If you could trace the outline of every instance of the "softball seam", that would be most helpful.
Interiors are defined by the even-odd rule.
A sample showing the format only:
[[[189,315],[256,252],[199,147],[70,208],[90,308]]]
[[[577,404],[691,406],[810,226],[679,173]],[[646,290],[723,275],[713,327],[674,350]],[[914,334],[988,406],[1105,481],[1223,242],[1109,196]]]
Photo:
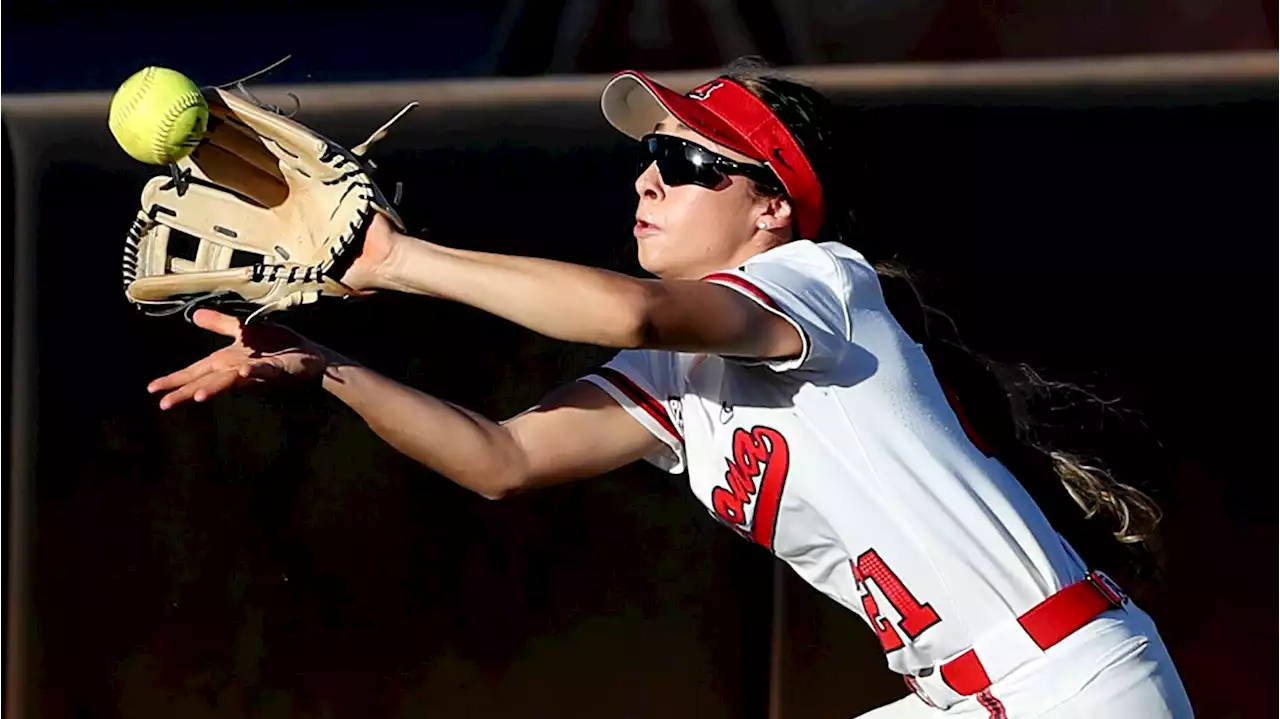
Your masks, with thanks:
[[[168,109],[164,115],[160,129],[153,141],[153,152],[156,158],[160,160],[167,159],[168,155],[166,149],[167,139],[177,119],[185,112],[193,107],[198,106],[202,96],[198,91],[192,91],[183,96]]]
[[[154,78],[156,67],[148,67],[140,81],[139,86],[122,109],[111,118],[111,123],[116,129],[120,129],[125,121],[134,113],[146,92],[150,87]]]

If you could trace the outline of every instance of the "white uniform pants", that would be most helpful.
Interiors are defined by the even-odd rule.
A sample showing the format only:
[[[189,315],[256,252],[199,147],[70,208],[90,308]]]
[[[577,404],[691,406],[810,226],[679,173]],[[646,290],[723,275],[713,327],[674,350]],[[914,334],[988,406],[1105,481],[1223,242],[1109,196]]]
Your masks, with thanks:
[[[1108,611],[1036,659],[997,682],[982,694],[970,697],[944,711],[931,707],[914,694],[862,715],[859,719],[981,719],[1190,719],[1194,716],[1185,689],[1152,619],[1130,602],[1124,609]]]

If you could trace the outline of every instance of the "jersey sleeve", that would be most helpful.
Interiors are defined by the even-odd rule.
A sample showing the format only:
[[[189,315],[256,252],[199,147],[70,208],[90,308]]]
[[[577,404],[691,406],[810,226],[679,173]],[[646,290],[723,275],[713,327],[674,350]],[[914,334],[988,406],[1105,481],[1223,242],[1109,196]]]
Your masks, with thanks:
[[[820,370],[836,363],[849,345],[851,336],[848,282],[835,259],[812,242],[798,241],[755,257],[736,270],[718,272],[707,276],[703,280],[726,286],[739,292],[769,311],[782,317],[795,327],[802,337],[802,351],[798,357],[775,360],[750,360],[726,357],[725,359],[745,364],[763,364],[778,372]]]
[[[672,474],[684,472],[686,459],[682,424],[679,411],[683,391],[673,355],[668,352],[653,350],[623,350],[610,361],[582,378],[605,391],[627,411],[629,415],[663,443],[663,448],[646,457],[646,461]]]

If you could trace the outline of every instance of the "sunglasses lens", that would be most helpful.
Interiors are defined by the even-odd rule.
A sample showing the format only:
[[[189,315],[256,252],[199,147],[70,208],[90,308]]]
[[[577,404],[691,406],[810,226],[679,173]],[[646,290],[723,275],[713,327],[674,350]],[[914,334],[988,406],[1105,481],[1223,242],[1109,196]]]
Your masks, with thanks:
[[[712,189],[719,187],[725,181],[725,175],[715,167],[713,156],[698,146],[665,136],[650,136],[644,141],[641,160],[642,170],[655,161],[663,182],[670,186],[676,186],[692,184]]]

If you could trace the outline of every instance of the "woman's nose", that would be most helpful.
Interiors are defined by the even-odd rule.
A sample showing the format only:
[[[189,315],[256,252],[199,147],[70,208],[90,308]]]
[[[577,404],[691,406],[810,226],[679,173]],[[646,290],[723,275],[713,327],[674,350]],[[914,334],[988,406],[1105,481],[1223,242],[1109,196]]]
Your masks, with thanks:
[[[653,200],[661,199],[664,193],[660,175],[656,163],[651,163],[638,177],[635,182],[635,188],[637,193],[641,198]]]

